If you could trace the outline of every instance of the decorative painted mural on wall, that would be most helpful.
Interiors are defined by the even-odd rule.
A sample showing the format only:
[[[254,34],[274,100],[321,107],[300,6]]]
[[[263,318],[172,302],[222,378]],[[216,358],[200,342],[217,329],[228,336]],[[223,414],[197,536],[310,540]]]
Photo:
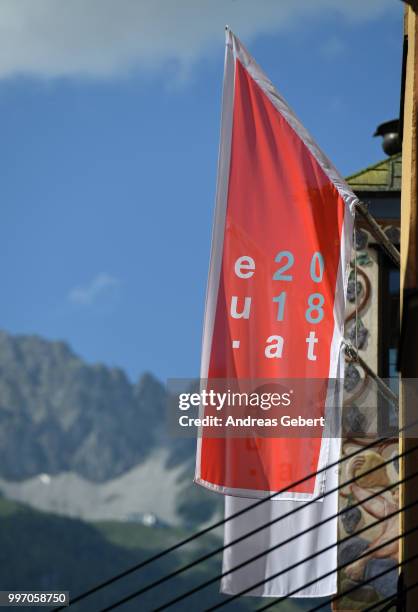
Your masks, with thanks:
[[[399,493],[397,485],[385,492],[388,486],[397,482],[399,468],[397,459],[398,447],[397,439],[382,431],[382,423],[387,431],[387,424],[397,422],[396,409],[380,397],[375,384],[357,362],[347,360],[344,399],[342,457],[346,456],[366,446],[384,434],[385,440],[342,462],[340,477],[341,484],[357,476],[355,482],[341,489],[339,508],[346,510],[339,519],[339,565],[352,562],[339,573],[339,593],[349,590],[365,580],[370,582],[337,601],[334,609],[339,611],[360,610],[395,593],[397,584],[398,541],[381,547],[377,552],[368,552],[396,536],[399,528],[397,515],[375,526],[365,529],[397,510]],[[378,325],[379,269],[377,251],[369,242],[371,238],[365,230],[361,229],[356,232],[355,248],[348,288],[348,304],[346,320],[346,335],[369,366],[376,372],[378,368]],[[363,473],[392,459],[388,464],[370,474],[360,477]],[[384,571],[394,569],[381,577],[373,578]],[[392,231],[388,227],[387,236]]]

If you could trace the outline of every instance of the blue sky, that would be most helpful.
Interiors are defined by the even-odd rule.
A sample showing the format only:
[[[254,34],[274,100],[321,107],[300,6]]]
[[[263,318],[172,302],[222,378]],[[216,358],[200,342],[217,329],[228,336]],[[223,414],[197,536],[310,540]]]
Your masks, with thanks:
[[[197,376],[199,368],[201,333],[216,176],[225,21],[236,32],[340,171],[346,175],[384,157],[379,140],[371,138],[376,125],[397,116],[399,104],[403,3],[394,1],[354,0],[344,7],[340,0],[284,0],[280,3],[269,0],[180,0],[169,5],[162,0],[75,0],[64,7],[64,0],[1,0],[0,5],[0,120],[1,124],[0,157],[1,178],[0,269],[1,280],[0,327],[12,333],[29,333],[67,341],[85,360],[120,366],[135,380],[145,369],[162,378]]]

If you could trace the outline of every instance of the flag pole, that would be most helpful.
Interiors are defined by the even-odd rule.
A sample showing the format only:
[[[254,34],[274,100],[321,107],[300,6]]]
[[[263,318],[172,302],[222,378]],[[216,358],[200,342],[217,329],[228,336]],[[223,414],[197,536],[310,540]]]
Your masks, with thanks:
[[[367,206],[362,202],[358,202],[356,205],[356,211],[363,219],[367,224],[373,237],[379,242],[386,252],[396,265],[398,268],[400,265],[400,253],[388,238],[380,226],[374,218],[368,211]]]

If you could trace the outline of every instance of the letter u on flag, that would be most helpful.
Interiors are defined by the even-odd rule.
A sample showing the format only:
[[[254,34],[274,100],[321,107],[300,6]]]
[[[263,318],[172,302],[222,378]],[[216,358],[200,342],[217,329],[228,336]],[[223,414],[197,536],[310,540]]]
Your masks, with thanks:
[[[221,133],[215,215],[204,324],[201,379],[274,379],[334,379],[343,377],[342,348],[346,289],[350,258],[356,197],[237,38],[227,28]],[[202,427],[198,440],[195,482],[227,496],[226,514],[242,509],[249,501],[241,498],[261,498],[278,491],[273,500],[260,505],[257,510],[226,525],[225,543],[279,514],[315,497],[337,483],[336,470],[328,470],[296,486],[292,484],[339,458],[339,440],[322,436],[317,438],[279,437],[250,439],[243,437],[208,437]],[[278,532],[270,529],[227,551],[224,557],[224,567],[228,568],[263,549],[278,539]],[[294,519],[280,524],[279,532],[288,535],[337,510],[336,495],[326,502],[313,504]],[[271,564],[277,568],[271,554],[251,567],[225,578],[222,585],[224,591],[232,593],[265,576]],[[258,588],[250,594],[271,595],[287,594],[292,586],[305,584],[306,568]],[[318,545],[336,541],[336,521],[326,526],[328,536],[305,537],[293,547],[293,556],[311,554]],[[335,577],[309,589],[301,590],[298,596],[329,594],[335,588]],[[335,551],[325,560],[328,567],[335,565]],[[290,552],[279,555],[281,565]]]

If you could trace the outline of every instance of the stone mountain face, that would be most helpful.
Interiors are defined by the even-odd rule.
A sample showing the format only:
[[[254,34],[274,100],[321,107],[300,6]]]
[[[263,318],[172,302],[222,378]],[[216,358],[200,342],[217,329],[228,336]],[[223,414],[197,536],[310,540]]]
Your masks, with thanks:
[[[50,342],[34,336],[15,337],[0,331],[0,477],[11,480],[24,479],[43,472],[54,474],[71,471],[91,480],[101,482],[118,476],[145,460],[155,446],[161,439],[166,407],[165,388],[149,374],[144,374],[136,385],[132,385],[121,370],[100,365],[86,365],[64,342]]]
[[[38,509],[91,519],[98,517],[125,520],[134,513],[151,512],[164,521],[173,524],[204,524],[222,510],[223,498],[193,484],[196,441],[191,438],[173,438],[166,432],[166,389],[150,374],[144,374],[134,386],[120,369],[85,364],[64,342],[52,342],[33,336],[13,336],[0,331],[0,492],[11,499],[20,500]]]

